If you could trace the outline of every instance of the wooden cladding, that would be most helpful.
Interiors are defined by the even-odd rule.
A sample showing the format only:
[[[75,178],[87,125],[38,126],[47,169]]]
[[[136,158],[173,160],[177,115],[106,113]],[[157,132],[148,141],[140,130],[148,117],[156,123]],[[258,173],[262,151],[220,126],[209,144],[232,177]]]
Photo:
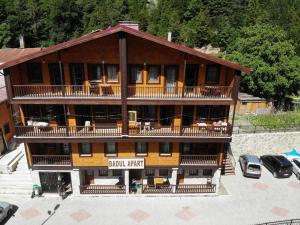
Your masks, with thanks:
[[[122,136],[122,128],[115,126],[107,126],[103,127],[99,126],[58,126],[48,126],[44,127],[38,126],[15,126],[15,133],[17,137],[113,137]],[[205,126],[199,126],[195,127],[191,126],[175,127],[167,126],[163,126],[159,128],[155,128],[148,130],[144,129],[140,129],[137,127],[129,128],[129,136],[157,136],[174,137],[183,136],[190,137],[188,136],[201,137],[230,137],[232,133],[232,125],[223,126],[219,126],[207,125]]]
[[[70,97],[87,98],[91,97],[108,98],[121,98],[121,89],[120,85],[101,84],[89,85],[14,85],[13,88],[14,98],[41,98],[64,97]],[[152,99],[176,99],[180,98],[191,99],[227,99],[232,98],[232,86],[197,86],[173,87],[137,86],[127,86],[127,98]]]

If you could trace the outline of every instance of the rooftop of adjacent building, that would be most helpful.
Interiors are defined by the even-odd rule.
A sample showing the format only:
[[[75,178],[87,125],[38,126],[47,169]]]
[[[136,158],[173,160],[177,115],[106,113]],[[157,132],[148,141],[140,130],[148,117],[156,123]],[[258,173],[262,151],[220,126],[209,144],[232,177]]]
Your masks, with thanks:
[[[239,92],[238,97],[239,100],[242,101],[257,101],[255,102],[260,101],[266,101],[266,99],[265,98],[257,97],[247,93],[241,92]]]

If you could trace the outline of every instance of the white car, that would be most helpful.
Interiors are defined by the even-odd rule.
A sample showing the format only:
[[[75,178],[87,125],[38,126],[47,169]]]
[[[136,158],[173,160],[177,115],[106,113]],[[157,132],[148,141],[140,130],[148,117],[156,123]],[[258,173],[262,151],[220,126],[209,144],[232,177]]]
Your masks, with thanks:
[[[300,179],[300,158],[294,158],[290,160],[293,166],[293,172],[296,176],[299,181]]]

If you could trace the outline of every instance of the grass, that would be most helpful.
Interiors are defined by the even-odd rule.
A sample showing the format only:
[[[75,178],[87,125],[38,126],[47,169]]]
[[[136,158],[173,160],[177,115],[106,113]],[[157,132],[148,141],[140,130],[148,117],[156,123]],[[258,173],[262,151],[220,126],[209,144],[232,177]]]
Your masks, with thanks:
[[[285,128],[300,127],[300,110],[299,110],[295,112],[290,112],[278,114],[265,115],[261,115],[251,116],[249,118],[250,123],[256,126],[262,126],[278,128]]]

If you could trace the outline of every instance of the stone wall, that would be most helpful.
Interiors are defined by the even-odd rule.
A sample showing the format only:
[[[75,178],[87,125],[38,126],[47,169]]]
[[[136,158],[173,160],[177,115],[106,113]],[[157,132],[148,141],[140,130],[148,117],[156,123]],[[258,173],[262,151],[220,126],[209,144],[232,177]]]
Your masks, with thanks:
[[[300,152],[300,132],[280,132],[276,133],[264,133],[242,134],[234,134],[232,137],[231,149],[236,159],[241,154],[249,153],[254,154],[259,156],[266,154],[279,154],[290,150],[295,148]]]

